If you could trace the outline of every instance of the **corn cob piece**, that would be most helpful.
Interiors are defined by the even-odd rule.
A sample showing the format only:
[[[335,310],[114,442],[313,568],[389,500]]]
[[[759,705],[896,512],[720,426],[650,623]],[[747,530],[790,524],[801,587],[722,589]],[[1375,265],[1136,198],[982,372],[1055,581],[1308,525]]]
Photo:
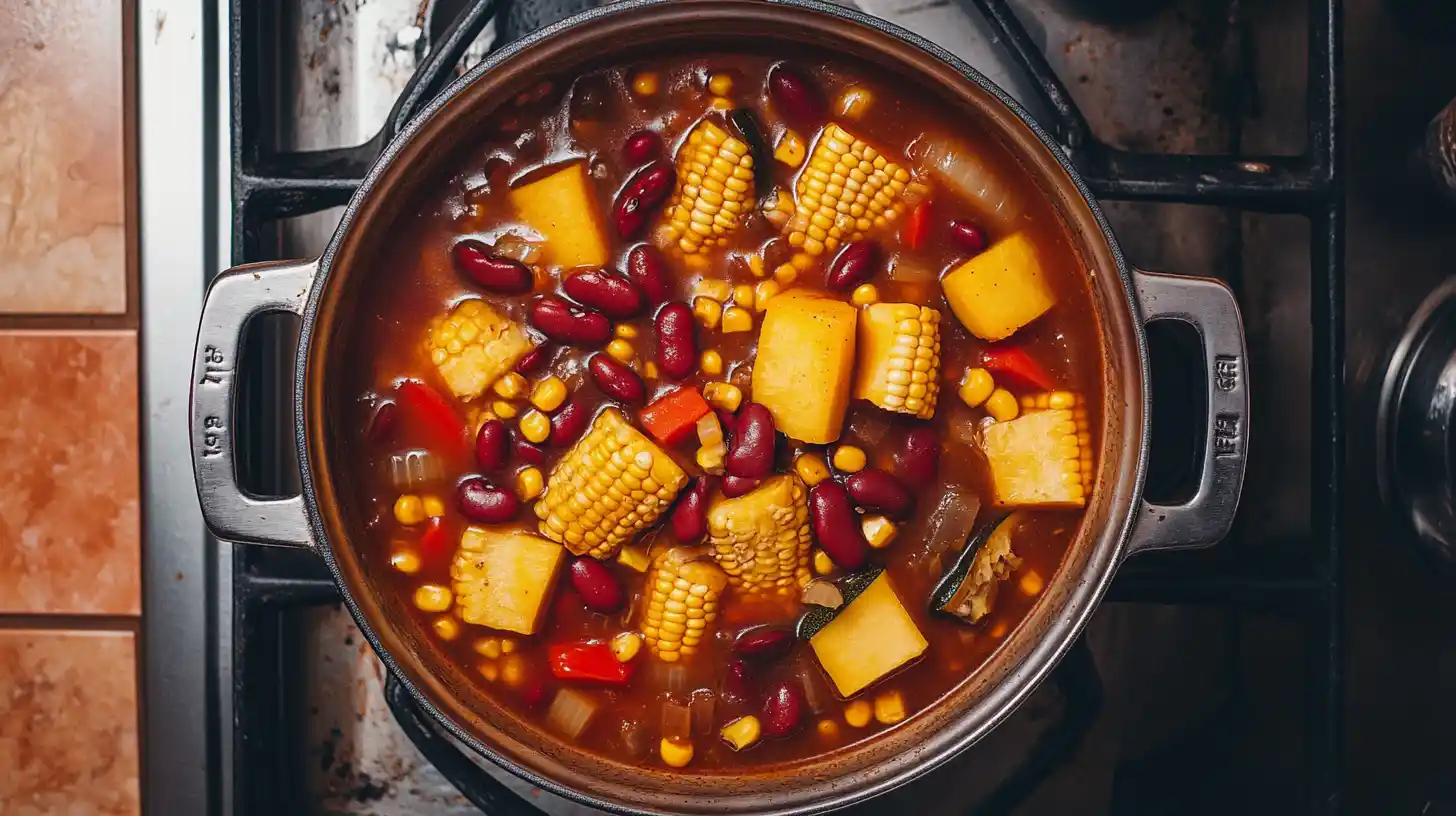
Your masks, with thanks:
[[[562,565],[565,560],[562,548],[557,544],[526,533],[502,531],[472,526],[465,530],[451,567],[452,587],[461,618],[467,623],[530,635],[539,627]]]
[[[1094,471],[1093,453],[1085,406],[1075,393],[1060,391],[1025,397],[1021,405],[1027,411],[1016,418],[987,426],[983,433],[983,448],[992,469],[995,505],[1000,506],[1054,506],[1083,507],[1091,490]]]
[[[731,585],[746,592],[774,592],[792,594],[811,579],[810,556],[813,541],[809,521],[805,486],[797,475],[787,474],[772,477],[754,490],[740,497],[720,500],[710,508],[708,520],[711,555],[727,574]]]
[[[859,360],[854,396],[869,401],[886,410],[928,419],[934,415],[939,390],[940,344],[939,327],[941,316],[937,310],[909,303],[875,303],[863,309],[859,317],[857,345]]]
[[[677,184],[666,208],[662,228],[667,244],[675,244],[683,253],[694,254],[725,242],[729,233],[736,229],[751,205],[754,179],[753,162],[748,145],[711,121],[703,120],[693,129],[677,156]]]
[[[564,455],[550,474],[545,491],[535,505],[541,534],[566,546],[572,553],[602,559],[610,558],[637,533],[653,524],[687,481],[687,474],[661,449],[628,422],[618,410],[611,407],[597,416],[588,432]]]
[[[830,122],[821,134],[796,185],[796,212],[789,220],[786,230],[790,244],[814,257],[843,244],[861,238],[873,228],[883,226],[898,217],[912,199],[918,199],[924,192],[924,186],[913,181],[905,168],[889,160],[877,150],[836,124]]]
[[[472,400],[484,393],[502,376],[512,371],[513,367],[533,346],[518,324],[493,309],[481,299],[470,299],[461,303],[446,315],[431,321],[425,343],[431,362],[454,395],[463,400]]]
[[[701,549],[674,547],[658,556],[649,577],[651,587],[645,610],[642,632],[653,656],[665,662],[674,662],[692,656],[708,633],[708,627],[716,620],[720,599],[729,579],[722,569],[708,561],[700,560]]]

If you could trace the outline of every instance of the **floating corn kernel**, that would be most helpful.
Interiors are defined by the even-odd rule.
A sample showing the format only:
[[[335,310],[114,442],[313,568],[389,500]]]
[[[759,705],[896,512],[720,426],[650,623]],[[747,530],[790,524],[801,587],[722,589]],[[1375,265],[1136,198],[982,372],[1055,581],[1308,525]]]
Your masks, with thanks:
[[[612,638],[610,645],[613,654],[619,662],[625,663],[629,662],[639,653],[642,643],[642,638],[637,632],[622,632]]]
[[[543,489],[543,474],[537,467],[527,467],[519,472],[516,477],[516,491],[519,498],[523,501],[531,501],[540,495]]]
[[[703,397],[711,405],[735,413],[741,405],[743,395],[741,389],[729,383],[721,382],[709,382],[703,388]]]
[[[588,432],[563,455],[550,474],[545,491],[534,506],[543,536],[563,544],[574,554],[604,559],[614,555],[620,546],[657,520],[687,481],[687,474],[661,449],[628,422],[617,408],[610,408],[599,413]]]
[[[710,99],[709,106],[710,109],[720,111],[728,111],[733,110],[736,106],[734,102],[730,99],[722,96],[714,96]]]
[[[476,640],[472,645],[472,649],[478,654],[492,660],[500,657],[502,653],[500,639],[493,637]]]
[[[835,567],[833,561],[825,551],[816,549],[813,554],[813,565],[815,573],[819,575],[826,575],[833,571]]]
[[[816,263],[815,259],[810,255],[804,252],[797,252],[791,256],[790,263],[795,269],[801,272],[806,271],[814,267]]]
[[[443,516],[445,512],[445,506],[442,500],[436,496],[429,495],[422,497],[422,503],[425,514],[429,518],[438,518]]]
[[[1044,589],[1045,583],[1043,578],[1034,570],[1029,570],[1022,575],[1018,582],[1019,587],[1024,594],[1030,597],[1036,596]]]
[[[941,342],[939,331],[941,317],[937,310],[909,303],[875,303],[863,309],[859,322],[857,348],[859,362],[853,394],[886,410],[928,419],[933,416],[938,398]]]
[[[419,496],[414,494],[405,494],[398,497],[393,506],[393,514],[396,520],[402,525],[411,526],[422,523],[426,517],[423,502]]]
[[[436,618],[431,622],[431,626],[436,635],[443,640],[452,641],[457,638],[460,632],[460,627],[458,621],[454,618],[447,615]]]
[[[924,188],[913,180],[906,169],[890,161],[876,149],[832,122],[822,132],[796,184],[796,210],[786,229],[789,243],[812,257],[837,249],[841,244],[860,239],[873,227],[882,226],[897,218],[908,205],[907,197],[919,197]]]
[[[760,253],[755,252],[746,256],[747,264],[751,272],[755,277],[762,278],[766,276],[767,272],[764,259]]]
[[[655,361],[649,360],[643,364],[642,376],[648,380],[655,380],[659,378],[659,371]]]
[[[709,80],[707,85],[709,92],[716,96],[724,97],[731,93],[733,86],[733,80],[730,74],[723,73],[719,73],[713,75]]]
[[[698,296],[693,299],[692,306],[692,312],[699,322],[707,329],[717,328],[722,317],[723,307],[719,301],[704,296]]]
[[[726,724],[720,731],[721,738],[735,751],[740,751],[756,743],[761,735],[761,724],[756,716],[750,714],[736,719]]]
[[[762,312],[766,310],[768,302],[781,291],[781,285],[775,280],[765,280],[760,282],[755,286],[753,303],[756,311]]]
[[[897,526],[883,515],[865,515],[861,521],[862,532],[871,548],[882,549],[888,546],[896,536]]]
[[[733,286],[733,302],[737,305],[747,308],[752,308],[754,301],[754,286],[750,284],[741,284]]]
[[[722,427],[716,415],[710,412],[699,419],[695,425],[695,429],[700,445],[705,446],[719,446],[725,443]]]
[[[659,87],[659,79],[656,72],[647,71],[639,73],[634,77],[632,88],[634,94],[640,97],[646,97],[655,95],[658,91]]]
[[[821,719],[816,725],[816,732],[821,738],[828,739],[833,739],[838,737],[839,733],[839,727],[836,721],[829,719]]]
[[[702,278],[695,282],[692,292],[693,296],[700,296],[708,298],[721,304],[729,300],[733,293],[733,285],[723,279]]]
[[[994,639],[999,639],[1005,636],[1009,630],[1009,626],[1006,621],[1002,620],[997,622],[992,628],[989,633],[989,636]]]
[[[835,107],[839,114],[848,118],[857,120],[861,119],[873,103],[874,99],[873,93],[863,86],[851,86],[841,93],[836,102]]]
[[[728,576],[717,565],[699,558],[701,550],[675,546],[658,556],[648,577],[650,587],[642,629],[646,644],[656,658],[665,662],[674,662],[693,655],[704,638],[709,635],[708,628],[716,620],[721,594],[728,584]]]
[[[699,369],[705,374],[712,376],[716,376],[722,374],[723,370],[723,361],[720,353],[712,349],[701,352]]]
[[[777,146],[773,155],[776,160],[792,168],[797,168],[803,163],[806,153],[806,148],[803,138],[792,129],[788,129],[784,133]]]
[[[682,740],[665,737],[661,739],[659,750],[660,755],[666,765],[676,768],[681,768],[687,766],[693,758],[694,754],[693,743],[689,740]]]
[[[906,716],[906,709],[902,694],[897,690],[890,690],[876,695],[873,705],[875,719],[882,724],[891,725],[902,721]]]
[[[494,392],[500,397],[507,400],[516,399],[524,393],[527,383],[523,375],[513,371],[501,376],[493,385]]]
[[[677,174],[675,188],[664,210],[663,231],[667,242],[672,243],[689,256],[726,241],[727,235],[739,226],[753,199],[753,159],[748,145],[711,121],[703,120],[691,131],[676,158]]]
[[[867,726],[871,719],[873,712],[871,704],[863,699],[856,699],[847,704],[844,710],[844,715],[846,723],[853,727],[860,728]]]
[[[500,676],[501,680],[509,686],[514,688],[522,686],[527,677],[526,661],[521,655],[511,655],[502,662]]]
[[[867,456],[864,450],[854,445],[838,445],[832,457],[832,462],[835,469],[843,473],[854,473],[863,469],[867,463]]]
[[[499,668],[492,662],[488,662],[478,665],[478,672],[489,682],[495,682],[499,677]]]
[[[700,468],[710,473],[722,474],[725,464],[726,450],[723,444],[711,446],[701,446],[695,454],[695,461]]]
[[[651,562],[647,547],[633,545],[622,546],[617,558],[618,562],[640,573],[644,573],[650,568]]]
[[[509,402],[502,400],[497,400],[492,403],[491,409],[495,415],[501,419],[508,420],[516,417],[519,412],[515,405]]]
[[[518,642],[511,638],[501,638],[501,650],[503,654],[509,654],[515,651]]]
[[[721,328],[724,333],[737,333],[750,331],[753,327],[752,313],[745,308],[735,305],[727,308],[722,312]]]
[[[422,611],[431,612],[443,612],[449,609],[453,601],[453,594],[449,588],[436,584],[424,584],[416,589],[413,598],[415,606]]]
[[[773,271],[774,280],[782,286],[786,287],[794,283],[800,271],[793,264],[789,263],[783,263]]]
[[[727,574],[732,587],[749,592],[773,592],[793,594],[810,579],[809,562],[813,541],[809,520],[806,487],[796,475],[784,474],[769,478],[749,493],[730,499],[720,499],[711,505],[708,515],[710,553]]]
[[[412,550],[397,550],[391,554],[389,562],[392,567],[403,574],[414,574],[421,568],[421,560],[418,554]]]
[[[520,421],[519,427],[523,436],[530,442],[534,444],[540,444],[546,441],[549,437],[551,429],[550,419],[541,411],[534,409],[527,411]]]
[[[787,225],[795,210],[792,197],[786,190],[776,189],[761,201],[761,212],[765,219],[778,230],[782,231]],[[760,270],[755,273],[761,277],[764,273]]]
[[[811,451],[805,451],[797,456],[794,460],[794,468],[796,473],[805,484],[812,487],[830,476],[829,470],[822,455]]]
[[[567,397],[567,386],[560,378],[553,375],[544,379],[537,384],[532,393],[530,401],[539,410],[545,412],[552,412],[561,406]]]
[[[1008,391],[1002,388],[995,388],[986,400],[984,404],[986,411],[998,422],[1005,422],[1016,418],[1019,413],[1018,405],[1014,396]]]
[[[618,338],[627,340],[634,339],[640,336],[640,332],[637,327],[629,323],[617,323],[614,328],[614,336]]]
[[[609,356],[625,364],[630,363],[636,354],[632,344],[622,339],[615,339],[608,343],[605,349]]]
[[[973,408],[982,406],[995,390],[994,378],[985,368],[972,368],[967,371],[958,391],[959,396],[966,405]],[[1025,399],[1032,401],[1031,396]]]
[[[532,348],[532,344],[520,326],[495,310],[480,299],[471,299],[462,302],[446,315],[430,322],[425,347],[432,363],[452,393],[460,399],[471,400],[480,396],[498,379],[509,372],[518,361]]]
[[[851,295],[851,303],[857,306],[868,306],[879,302],[879,293],[877,288],[873,284],[865,283],[854,289]]]

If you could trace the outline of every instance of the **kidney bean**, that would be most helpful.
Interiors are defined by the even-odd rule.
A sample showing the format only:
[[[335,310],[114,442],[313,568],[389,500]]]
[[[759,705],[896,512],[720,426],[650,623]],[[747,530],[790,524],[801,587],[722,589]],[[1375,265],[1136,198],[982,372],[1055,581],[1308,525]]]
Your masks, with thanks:
[[[582,304],[597,310],[614,319],[626,319],[636,316],[644,306],[644,298],[639,289],[627,279],[609,273],[604,270],[594,270],[570,276],[562,285],[567,295]]]
[[[830,288],[842,291],[847,291],[869,281],[874,275],[879,259],[879,247],[873,240],[861,240],[852,242],[844,247],[831,262],[828,269],[827,284]]]
[[[551,344],[542,344],[536,346],[528,352],[516,363],[514,370],[523,375],[529,375],[543,367],[550,359],[555,350]]]
[[[610,613],[622,608],[625,598],[625,593],[620,583],[608,568],[600,562],[590,557],[576,557],[569,566],[569,576],[572,587],[591,611],[602,613]]]
[[[752,491],[763,481],[759,478],[747,478],[730,475],[725,475],[722,480],[722,490],[725,497],[730,498],[735,498]]]
[[[646,224],[650,212],[663,202],[671,191],[675,180],[675,172],[671,164],[664,160],[658,160],[641,170],[630,179],[619,194],[613,206],[613,220],[619,235],[625,239],[635,238]]]
[[[737,705],[748,701],[754,694],[752,669],[743,658],[733,658],[728,661],[720,689],[720,694],[726,702]]]
[[[826,479],[810,489],[808,497],[812,531],[816,542],[837,565],[845,569],[854,570],[863,565],[868,556],[869,548],[847,492],[839,483]]]
[[[670,293],[667,277],[660,257],[650,245],[642,244],[635,247],[628,253],[626,266],[628,278],[640,288],[652,304],[660,303],[668,299]]]
[[[645,386],[640,377],[626,365],[604,353],[596,353],[589,359],[588,367],[593,380],[599,388],[609,396],[619,401],[631,404],[641,404],[645,402]]]
[[[682,379],[691,375],[698,365],[698,346],[696,336],[696,323],[690,307],[683,303],[675,302],[662,307],[655,318],[655,326],[658,337],[656,356],[659,369],[662,373],[675,379]]]
[[[865,469],[850,475],[845,481],[845,488],[856,504],[868,512],[876,512],[901,519],[909,510],[913,503],[913,498],[908,488],[892,475],[884,471],[876,469]]]
[[[545,453],[540,447],[528,441],[516,428],[511,428],[511,448],[512,456],[519,461],[529,465],[539,467],[545,465]]]
[[[514,492],[503,488],[492,487],[483,478],[473,477],[460,483],[457,493],[457,507],[471,521],[490,524],[504,523],[514,517],[519,507],[519,502]]]
[[[741,632],[734,641],[733,650],[737,653],[750,658],[765,660],[773,660],[787,654],[795,643],[794,633],[788,627],[770,625],[755,627]]]
[[[635,166],[643,164],[657,157],[661,151],[663,144],[661,136],[656,132],[649,129],[644,129],[635,132],[628,136],[623,145],[623,157],[630,164]]]
[[[509,451],[510,432],[505,423],[498,419],[491,419],[482,423],[477,433],[475,448],[475,455],[478,466],[486,472],[497,470],[506,463]]]
[[[530,291],[534,285],[534,278],[529,267],[519,261],[495,255],[491,249],[481,242],[474,239],[465,239],[454,245],[453,256],[457,267],[473,281],[489,291],[501,294],[518,294]]]
[[[707,536],[707,510],[715,480],[712,476],[705,474],[696,478],[690,486],[686,489],[673,510],[671,521],[674,536],[679,543],[688,544],[695,544]]]
[[[727,454],[724,468],[731,476],[747,479],[760,479],[769,475],[773,467],[776,436],[773,417],[767,406],[757,403],[749,403],[740,410],[737,418],[733,442]]]
[[[378,444],[385,441],[391,437],[398,422],[399,407],[395,402],[386,400],[377,402],[370,413],[365,430],[365,437],[371,443]]]
[[[606,316],[593,311],[574,309],[563,299],[549,295],[542,298],[533,305],[529,317],[530,323],[549,338],[560,343],[583,345],[595,345],[607,342],[611,334],[611,325]]]
[[[762,709],[762,732],[764,736],[772,738],[785,737],[792,733],[801,725],[805,706],[802,690],[796,682],[786,681],[773,686],[766,697]]]
[[[987,238],[984,232],[973,223],[963,220],[953,220],[950,225],[950,237],[953,243],[965,252],[975,254],[984,251],[988,244]]]
[[[822,95],[814,84],[796,72],[782,65],[777,65],[771,71],[768,78],[770,96],[777,111],[786,118],[800,124],[807,123],[819,123],[824,119],[826,106]]]
[[[571,445],[583,432],[593,417],[590,408],[583,403],[573,399],[551,417],[552,430],[547,443],[554,447],[565,447]]]
[[[928,427],[916,427],[907,432],[900,448],[894,455],[894,462],[897,473],[914,487],[923,487],[933,482],[937,475],[940,452],[940,444],[933,430]]]

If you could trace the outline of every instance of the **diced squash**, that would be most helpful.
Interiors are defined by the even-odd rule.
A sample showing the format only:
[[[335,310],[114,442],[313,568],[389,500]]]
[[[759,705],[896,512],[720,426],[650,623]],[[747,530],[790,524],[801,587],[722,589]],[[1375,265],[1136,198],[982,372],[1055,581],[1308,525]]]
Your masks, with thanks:
[[[567,269],[584,266],[601,266],[607,263],[609,256],[603,221],[584,161],[575,161],[551,173],[510,191],[509,200],[521,222],[543,236],[545,243],[544,261]]]
[[[1085,505],[1090,467],[1083,473],[1082,444],[1073,412],[1069,409],[1049,409],[1029,412],[1011,420],[991,424],[983,431],[983,448],[992,469],[994,502],[998,506],[1042,506],[1081,507]]]
[[[841,697],[851,697],[922,655],[929,644],[899,599],[887,574],[883,573],[810,639],[810,646]]]
[[[451,569],[453,588],[462,619],[467,623],[528,635],[534,634],[539,626],[565,555],[565,550],[561,545],[527,533],[495,530],[472,526],[466,529]]]
[[[468,401],[479,397],[534,347],[520,326],[480,299],[467,299],[443,316],[431,321],[426,337],[425,348],[441,378],[456,397]]]
[[[838,440],[849,400],[855,356],[858,310],[844,301],[793,291],[779,295],[770,301],[761,329],[752,381],[751,398],[769,408],[777,428],[791,438],[816,445]]]
[[[1034,244],[1024,233],[1014,233],[954,269],[942,281],[945,296],[958,320],[976,336],[989,341],[1004,339],[1046,312],[1055,304],[1055,298],[1047,282]]]

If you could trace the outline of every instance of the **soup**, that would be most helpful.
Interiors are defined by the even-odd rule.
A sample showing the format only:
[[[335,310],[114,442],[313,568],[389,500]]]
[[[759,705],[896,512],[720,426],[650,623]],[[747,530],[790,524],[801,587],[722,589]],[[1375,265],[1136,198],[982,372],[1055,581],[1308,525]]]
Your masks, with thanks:
[[[582,749],[632,762],[702,772],[805,759],[894,729],[971,676],[1023,618],[1055,575],[1091,491],[1102,368],[1086,276],[1051,206],[1000,144],[960,122],[943,122],[933,102],[831,60],[735,52],[646,60],[535,87],[495,114],[491,124],[378,258],[350,354],[360,419],[345,447],[369,519],[355,546],[417,614],[418,625],[496,701]]]

